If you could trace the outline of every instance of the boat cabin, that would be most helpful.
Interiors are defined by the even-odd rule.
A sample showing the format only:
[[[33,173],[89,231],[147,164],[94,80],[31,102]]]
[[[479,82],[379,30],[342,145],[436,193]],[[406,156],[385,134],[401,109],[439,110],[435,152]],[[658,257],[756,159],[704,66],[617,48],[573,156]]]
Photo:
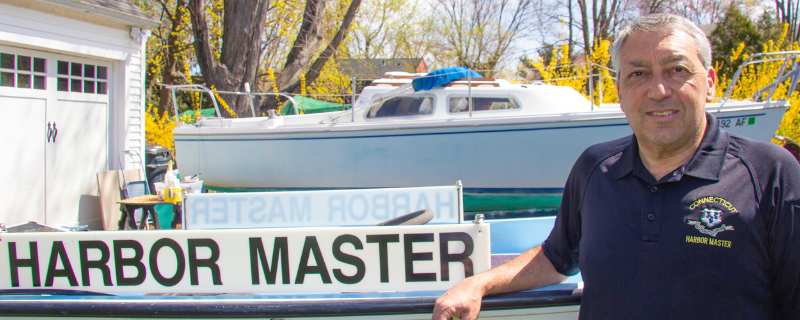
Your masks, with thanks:
[[[272,129],[304,125],[359,123],[366,125],[377,125],[388,122],[407,122],[411,123],[430,122],[438,122],[449,119],[492,119],[547,115],[558,116],[567,114],[587,112],[599,108],[571,87],[542,84],[514,84],[506,80],[489,78],[458,79],[443,86],[439,86],[429,90],[414,91],[411,85],[412,80],[426,75],[421,73],[387,72],[383,78],[375,80],[361,92],[356,101],[354,110],[312,114],[280,116],[270,118],[262,117],[243,119],[228,119],[208,118],[200,120],[200,127],[264,127]],[[620,112],[617,107],[602,109]],[[470,110],[470,99],[473,105]]]
[[[402,117],[411,120],[421,120],[427,117],[436,118],[465,117],[498,117],[588,111],[592,109],[589,101],[573,89],[568,87],[544,85],[513,84],[506,80],[489,78],[476,78],[470,79],[463,78],[429,90],[407,92],[374,104],[365,112],[361,120],[372,121],[382,118],[394,118],[400,122]],[[356,103],[357,107],[390,92],[398,87],[409,84],[414,79],[425,75],[400,72],[389,72],[381,79],[377,79],[364,89]],[[473,103],[470,116],[470,99]]]

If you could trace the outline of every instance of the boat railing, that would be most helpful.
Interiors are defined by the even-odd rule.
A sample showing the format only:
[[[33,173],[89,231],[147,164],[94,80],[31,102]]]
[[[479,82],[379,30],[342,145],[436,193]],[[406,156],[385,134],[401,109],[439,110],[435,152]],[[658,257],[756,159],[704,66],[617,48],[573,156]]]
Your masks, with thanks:
[[[356,112],[364,109],[373,107],[393,98],[413,92],[414,90],[412,83],[408,83],[402,85],[397,88],[382,95],[356,105],[355,98],[353,100],[351,109],[330,117],[320,122],[322,124],[334,123],[343,118],[350,116],[352,121],[354,121],[354,117]],[[468,94],[468,103],[469,117],[472,117],[473,106],[472,93],[472,80],[471,71],[475,71],[468,68],[466,70]],[[415,79],[435,77],[439,77],[452,74],[462,73],[465,71],[456,71],[458,72],[446,73],[441,73],[433,75],[428,75],[412,78]]]
[[[210,96],[221,125],[224,126],[216,95],[219,94],[225,94],[241,96],[247,96],[251,111],[254,117],[256,116],[255,105],[253,100],[253,96],[279,96],[287,98],[292,104],[295,114],[299,114],[297,104],[294,100],[291,95],[281,92],[250,92],[248,83],[245,83],[246,92],[215,90],[214,91],[203,85],[195,84],[171,85],[165,84],[161,84],[161,86],[171,90],[174,110],[177,118],[178,110],[176,95],[176,91],[203,92],[207,93]]]
[[[337,121],[349,115],[352,117],[354,116],[355,112],[384,102],[398,96],[412,92],[413,92],[413,88],[411,83],[407,83],[387,93],[372,99],[363,103],[359,103],[357,106],[353,101],[353,105],[349,111],[343,111],[336,115],[327,118],[322,121],[321,124],[332,123]]]
[[[800,51],[783,51],[779,52],[760,53],[747,57],[734,74],[734,75],[722,98],[721,107],[731,98],[734,89],[743,71],[747,66],[771,62],[783,61],[774,81],[762,88],[754,92],[752,96],[752,101],[762,101],[764,93],[768,93],[765,101],[771,101],[778,86],[790,79],[791,81],[786,97],[790,97],[794,91],[800,78],[800,64],[797,59],[800,59]],[[791,63],[791,71],[785,72]]]
[[[604,76],[602,72],[595,72],[593,68],[604,69],[610,73],[604,77],[616,80],[616,70],[600,64],[589,62],[588,74],[568,77],[551,78],[544,80],[536,80],[539,81],[543,81],[544,83],[561,81],[565,80],[582,79],[586,79],[589,93],[589,97],[593,97],[595,86],[597,86],[598,92],[598,103],[596,107],[592,99],[588,99],[590,106],[590,110],[594,110],[595,107],[602,108],[604,103],[603,98],[603,88],[602,81]],[[567,68],[578,67],[586,67],[587,63],[576,63],[574,64],[543,67],[543,69]]]

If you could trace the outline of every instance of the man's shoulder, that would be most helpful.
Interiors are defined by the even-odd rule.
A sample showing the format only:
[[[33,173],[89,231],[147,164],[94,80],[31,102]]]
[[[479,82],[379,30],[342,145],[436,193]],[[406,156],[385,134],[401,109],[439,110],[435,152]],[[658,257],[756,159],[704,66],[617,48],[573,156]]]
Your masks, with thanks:
[[[784,148],[773,143],[757,141],[737,134],[728,133],[729,141],[728,153],[740,158],[744,161],[756,168],[772,167],[776,165],[787,164],[793,165],[797,164],[797,160]]]
[[[745,137],[734,134],[729,134],[728,154],[737,157],[748,168],[761,189],[766,192],[774,186],[800,179],[800,165],[797,160],[790,152],[782,147],[772,143],[756,141]],[[800,199],[800,191],[790,190],[795,195],[791,198]]]
[[[631,135],[625,137],[593,145],[584,150],[584,151],[576,161],[573,167],[573,173],[582,173],[588,176],[592,171],[605,161],[610,158],[618,159],[620,154],[633,142],[633,136]]]
[[[593,163],[597,163],[612,156],[619,154],[633,142],[633,136],[630,135],[625,137],[596,144],[589,147],[583,152],[578,161]]]

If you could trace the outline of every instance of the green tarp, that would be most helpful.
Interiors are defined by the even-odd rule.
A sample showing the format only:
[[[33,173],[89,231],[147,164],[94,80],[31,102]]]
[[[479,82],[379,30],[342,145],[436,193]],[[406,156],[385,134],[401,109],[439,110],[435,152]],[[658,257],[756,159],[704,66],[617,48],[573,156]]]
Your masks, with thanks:
[[[189,119],[187,123],[194,123],[195,117],[196,119],[195,115],[198,111],[194,110],[189,110],[180,114],[181,119],[185,117],[183,116],[189,115],[188,119]],[[213,108],[210,108],[206,109],[201,109],[199,112],[201,116],[208,117],[216,117],[216,110]]]
[[[349,109],[351,105],[346,105],[328,102],[300,96],[294,96],[293,99],[298,103],[298,112],[302,114],[321,113],[325,112],[340,111]],[[281,115],[295,114],[292,102],[290,100],[283,103],[281,111]],[[201,116],[208,117],[216,117],[216,112],[214,108],[209,108],[205,109],[201,109],[200,112]],[[196,112],[196,110],[189,110],[180,114],[181,118],[189,114],[193,120]],[[285,98],[280,100],[285,101]]]
[[[203,116],[208,117],[212,117],[216,116],[216,110],[213,108],[210,108],[206,109],[202,109],[199,111],[202,117]],[[194,116],[197,111],[195,110],[189,110],[180,114],[181,116],[182,117],[188,114],[189,115]]]
[[[350,108],[350,105],[345,105],[299,96],[294,96],[293,99],[298,105],[298,112],[304,114],[319,113],[346,110]],[[281,110],[281,114],[285,115],[290,114],[295,114],[291,101],[286,101]]]

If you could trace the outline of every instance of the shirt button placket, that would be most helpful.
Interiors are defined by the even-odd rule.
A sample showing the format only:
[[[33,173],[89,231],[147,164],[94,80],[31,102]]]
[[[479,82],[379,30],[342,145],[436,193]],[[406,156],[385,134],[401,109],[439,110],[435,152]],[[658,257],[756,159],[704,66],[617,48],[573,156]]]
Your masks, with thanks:
[[[660,208],[662,204],[662,196],[663,192],[659,192],[659,187],[655,186],[651,186],[646,189],[650,192],[645,196],[647,204],[644,209],[643,213],[641,228],[642,241],[652,242],[653,241],[658,241],[660,230]]]

